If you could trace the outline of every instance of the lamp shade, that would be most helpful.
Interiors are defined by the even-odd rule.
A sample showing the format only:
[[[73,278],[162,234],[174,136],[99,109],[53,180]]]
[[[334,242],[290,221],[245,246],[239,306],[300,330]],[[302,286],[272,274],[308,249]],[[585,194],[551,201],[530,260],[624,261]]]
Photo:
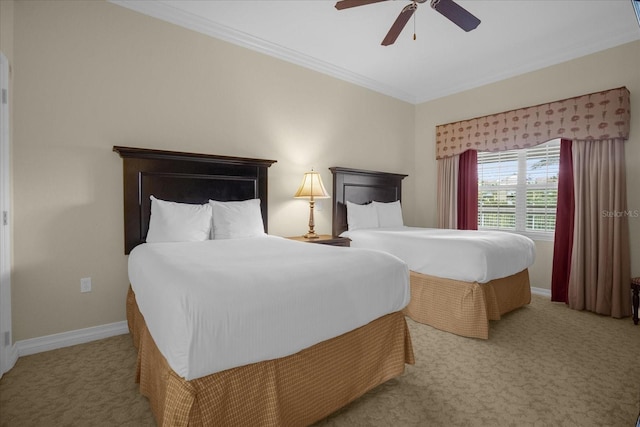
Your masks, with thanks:
[[[313,170],[305,173],[301,184],[294,196],[296,198],[328,198],[330,197],[325,188],[322,182],[321,175]]]

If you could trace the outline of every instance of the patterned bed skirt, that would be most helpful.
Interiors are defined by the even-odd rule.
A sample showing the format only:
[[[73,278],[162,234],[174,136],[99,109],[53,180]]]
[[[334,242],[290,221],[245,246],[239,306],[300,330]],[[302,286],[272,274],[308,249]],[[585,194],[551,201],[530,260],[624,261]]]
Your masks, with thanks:
[[[129,328],[134,344],[138,350],[136,381],[140,383],[140,392],[148,398],[158,425],[167,426],[235,425],[286,426],[308,425],[324,418],[378,385],[403,373],[406,364],[414,364],[414,357],[411,340],[404,314],[400,312],[389,314],[353,331],[320,343],[287,357],[252,364],[227,370],[190,381],[180,377],[171,369],[153,341],[137,305],[133,291],[130,287],[127,298],[127,316]]]
[[[531,293],[528,268],[509,277],[494,280],[484,284],[479,284],[475,282],[465,282],[426,275],[410,271],[411,300],[404,312],[415,321],[429,325],[441,330],[468,337],[488,339],[489,331],[489,320],[499,320],[502,315],[530,303],[531,299]]]

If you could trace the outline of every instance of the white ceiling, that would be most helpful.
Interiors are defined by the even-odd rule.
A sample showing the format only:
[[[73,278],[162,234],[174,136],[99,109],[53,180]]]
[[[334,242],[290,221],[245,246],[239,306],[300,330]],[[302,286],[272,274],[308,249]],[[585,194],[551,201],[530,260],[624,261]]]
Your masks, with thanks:
[[[483,21],[474,31],[465,32],[429,6],[429,2],[420,4],[414,16],[417,40],[413,41],[414,19],[410,20],[394,45],[384,47],[380,43],[402,9],[411,0],[394,0],[337,11],[334,0],[234,0],[195,0],[109,0],[114,3],[175,24],[318,71],[414,104],[420,103],[538,69],[639,39],[640,29],[630,0],[457,0],[458,4]]]

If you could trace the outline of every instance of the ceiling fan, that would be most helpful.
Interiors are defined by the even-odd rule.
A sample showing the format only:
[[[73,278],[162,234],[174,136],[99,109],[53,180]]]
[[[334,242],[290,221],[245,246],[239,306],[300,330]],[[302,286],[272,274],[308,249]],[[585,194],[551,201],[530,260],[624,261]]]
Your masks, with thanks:
[[[464,30],[468,32],[476,28],[481,22],[478,18],[460,6],[452,0],[431,0],[430,5],[434,9]],[[413,0],[410,4],[404,7],[395,21],[381,44],[385,46],[393,44],[409,20],[413,15],[419,4],[425,3],[428,0]],[[335,5],[336,9],[340,10],[384,1],[388,0],[340,0]]]

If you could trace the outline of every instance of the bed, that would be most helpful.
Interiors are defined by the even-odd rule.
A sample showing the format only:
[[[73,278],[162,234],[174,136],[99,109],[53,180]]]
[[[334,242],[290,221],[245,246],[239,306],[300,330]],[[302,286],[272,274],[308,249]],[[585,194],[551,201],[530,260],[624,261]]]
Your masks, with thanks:
[[[267,234],[267,170],[274,161],[122,147],[112,148],[123,158],[124,210],[124,252],[129,255],[129,286],[126,305],[128,326],[138,354],[136,378],[142,395],[146,396],[158,425],[308,425],[325,417],[380,384],[403,373],[406,365],[415,363],[411,341],[402,309],[409,301],[408,267],[388,255],[372,261],[373,251],[359,251],[292,241]],[[224,217],[224,209],[246,206],[246,202],[259,206],[260,235],[221,239],[223,227],[212,226],[213,239],[170,242],[158,238],[159,207],[197,210],[199,215],[210,204],[215,218]],[[378,301],[360,304],[364,288],[379,274],[388,275],[373,286]],[[347,263],[362,263],[357,277]],[[327,294],[342,294],[342,298],[330,299]],[[383,271],[376,270],[375,264],[387,265]],[[272,268],[279,258],[288,261]]]
[[[351,248],[365,247],[390,252],[408,263],[410,270],[411,300],[404,311],[411,319],[460,336],[489,339],[489,320],[498,320],[505,314],[530,303],[531,293],[528,270],[535,258],[535,248],[533,242],[526,237],[510,233],[455,230],[445,230],[405,227],[397,216],[402,191],[402,180],[408,175],[336,167],[332,167],[333,180],[332,225],[334,235],[351,238]],[[385,227],[380,228],[376,219],[374,226],[367,223],[369,216],[352,216],[352,221],[357,221],[356,230],[349,230],[347,206],[355,212],[382,208],[390,212],[393,205],[395,216],[389,213],[384,221]],[[477,236],[482,236],[483,244],[476,246]],[[427,241],[431,242],[431,248],[424,246]]]

